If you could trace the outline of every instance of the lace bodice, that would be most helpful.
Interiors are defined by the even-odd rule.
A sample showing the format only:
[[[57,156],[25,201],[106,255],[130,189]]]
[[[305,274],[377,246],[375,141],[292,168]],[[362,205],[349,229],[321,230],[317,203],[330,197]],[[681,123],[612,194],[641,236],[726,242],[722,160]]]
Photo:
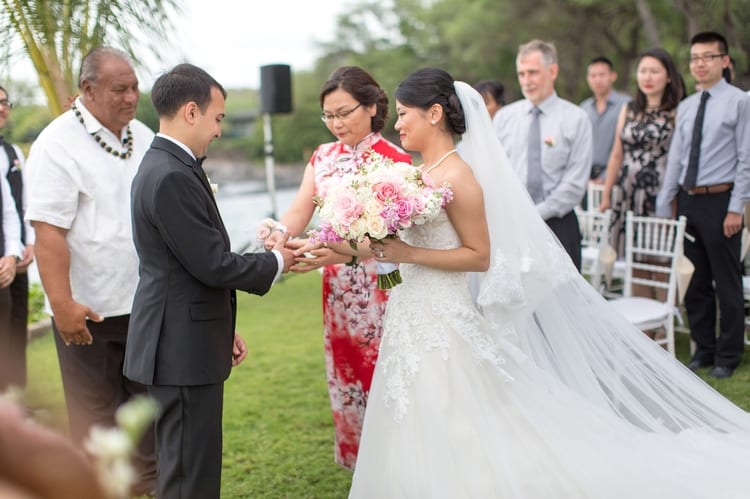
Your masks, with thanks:
[[[437,350],[446,360],[450,354],[455,342],[467,342],[477,362],[489,362],[497,367],[503,377],[511,379],[502,368],[505,354],[510,350],[512,355],[519,357],[524,356],[510,344],[504,345],[502,349],[496,340],[502,333],[492,329],[491,325],[486,322],[472,300],[469,290],[469,274],[462,272],[451,272],[414,264],[401,264],[400,269],[404,282],[392,289],[386,314],[384,338],[378,362],[384,374],[386,385],[385,396],[387,405],[392,406],[395,418],[400,419],[406,413],[409,402],[408,387],[419,370],[420,358],[424,353]],[[436,219],[423,225],[414,226],[401,233],[401,238],[410,245],[439,249],[449,249],[459,247],[460,241],[444,210]]]
[[[468,274],[461,272],[448,272],[419,265],[409,264],[400,264],[400,270],[407,287],[416,287],[423,291],[432,289],[438,285],[442,288],[450,288],[450,293],[454,299],[458,296],[464,294],[468,295]],[[439,249],[452,249],[460,246],[460,240],[444,209],[437,218],[430,222],[420,225],[415,225],[401,233],[400,237],[411,246]]]

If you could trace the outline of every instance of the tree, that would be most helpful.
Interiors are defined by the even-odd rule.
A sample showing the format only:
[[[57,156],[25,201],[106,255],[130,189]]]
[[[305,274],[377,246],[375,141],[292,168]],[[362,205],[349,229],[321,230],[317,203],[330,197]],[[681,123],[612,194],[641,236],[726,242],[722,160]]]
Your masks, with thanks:
[[[687,42],[694,32],[711,29],[724,33],[729,41],[731,54],[738,62],[738,83],[742,86],[750,72],[746,70],[750,48],[750,31],[738,29],[750,20],[750,0],[707,0],[703,2],[688,0],[525,0],[521,2],[510,0],[402,0],[380,1],[365,0],[351,5],[351,12],[343,15],[328,54],[345,54],[351,60],[379,63],[364,51],[384,47],[373,33],[385,33],[391,42],[391,54],[399,58],[388,61],[388,68],[436,66],[446,69],[456,78],[470,82],[485,78],[497,78],[504,82],[510,99],[521,96],[515,83],[515,56],[519,44],[538,38],[556,43],[560,63],[560,74],[556,87],[562,97],[577,102],[589,94],[585,79],[586,66],[591,58],[602,54],[612,59],[621,75],[618,85],[631,93],[635,91],[634,69],[640,52],[657,45],[672,53],[685,75],[689,75],[687,63]],[[372,73],[381,73],[386,67],[365,66]],[[399,78],[403,78],[409,71],[403,71]]]
[[[114,44],[126,51],[136,61],[133,40],[141,46],[147,39],[146,48],[157,54],[154,44],[164,40],[171,26],[169,22],[169,11],[177,12],[176,0],[0,0],[0,28],[11,31],[20,40],[38,75],[40,85],[44,92],[51,114],[55,117],[64,111],[77,88],[77,70],[83,57],[94,47],[106,44]]]

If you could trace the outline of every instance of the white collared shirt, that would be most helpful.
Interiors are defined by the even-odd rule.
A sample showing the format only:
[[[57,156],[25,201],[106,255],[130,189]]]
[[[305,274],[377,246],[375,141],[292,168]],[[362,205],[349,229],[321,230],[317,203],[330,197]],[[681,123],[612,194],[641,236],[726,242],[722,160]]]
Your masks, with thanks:
[[[23,254],[23,247],[21,243],[21,225],[12,195],[10,185],[4,175],[0,180],[0,194],[2,197],[2,224],[4,252],[2,256],[16,256],[21,257]]]
[[[131,182],[145,153],[151,145],[154,134],[147,126],[134,119],[130,123],[134,143],[131,158],[122,159],[106,152],[95,140],[93,134],[98,133],[103,140],[117,150],[125,151],[120,139],[102,125],[84,106],[79,98],[74,102],[85,122],[85,128],[74,112],[69,110],[57,118],[44,129],[32,146],[26,163],[28,204],[25,219],[29,221],[39,221],[68,230],[66,237],[70,252],[70,282],[73,299],[88,306],[105,317],[129,314],[138,280],[138,260],[132,238],[130,199]]]

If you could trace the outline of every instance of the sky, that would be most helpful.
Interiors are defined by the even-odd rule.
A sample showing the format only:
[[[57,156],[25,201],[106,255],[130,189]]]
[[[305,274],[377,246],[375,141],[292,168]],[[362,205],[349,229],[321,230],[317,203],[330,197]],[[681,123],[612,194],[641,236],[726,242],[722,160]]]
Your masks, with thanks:
[[[173,33],[169,38],[171,44],[163,49],[160,62],[145,50],[137,55],[144,67],[137,69],[141,91],[148,92],[159,74],[179,63],[189,62],[205,69],[225,87],[231,89],[260,87],[260,67],[269,64],[289,64],[292,71],[311,69],[315,60],[322,55],[319,43],[333,40],[337,16],[346,11],[352,0],[180,0],[181,15],[172,17]],[[13,78],[34,83],[38,82],[36,74],[26,54],[17,56],[12,65]],[[23,54],[20,45],[14,49],[17,54]]]
[[[147,90],[161,72],[180,62],[189,62],[203,68],[227,88],[258,88],[260,84],[260,66],[270,64],[289,64],[292,71],[311,69],[315,60],[322,55],[317,43],[329,41],[333,38],[337,16],[345,10],[348,0],[184,0],[181,3],[183,15],[172,20],[175,28],[172,44],[176,50],[162,54],[163,62],[148,62],[149,69],[140,72],[142,90]]]

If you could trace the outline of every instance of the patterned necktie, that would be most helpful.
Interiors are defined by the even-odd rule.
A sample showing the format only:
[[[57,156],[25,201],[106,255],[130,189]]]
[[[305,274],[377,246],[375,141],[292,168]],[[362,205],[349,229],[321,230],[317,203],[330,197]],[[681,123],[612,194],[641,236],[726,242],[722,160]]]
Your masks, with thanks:
[[[531,109],[532,117],[528,137],[528,152],[527,189],[534,202],[538,203],[544,200],[541,154],[541,132],[539,115],[543,112],[536,106]]]
[[[684,189],[691,189],[696,186],[698,174],[698,167],[700,156],[700,152],[702,136],[702,131],[705,112],[706,102],[710,96],[709,92],[704,91],[701,96],[700,104],[695,118],[688,164],[683,186]]]

